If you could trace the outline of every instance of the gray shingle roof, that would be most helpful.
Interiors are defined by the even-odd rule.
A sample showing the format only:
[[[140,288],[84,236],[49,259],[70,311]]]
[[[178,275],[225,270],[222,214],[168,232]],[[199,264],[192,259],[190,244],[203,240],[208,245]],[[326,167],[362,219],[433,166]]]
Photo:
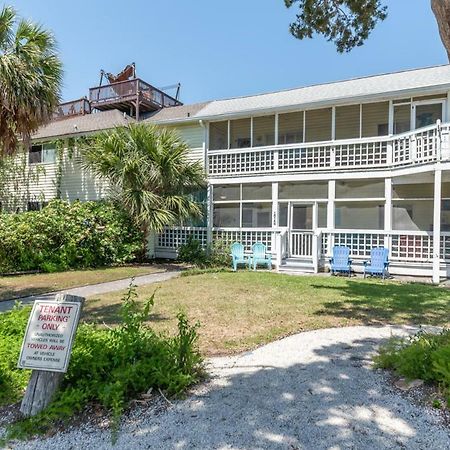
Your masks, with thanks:
[[[379,75],[305,87],[277,92],[215,101],[209,103],[195,115],[197,119],[253,112],[278,108],[292,108],[300,106],[338,103],[352,98],[377,97],[383,96],[387,98],[414,92],[416,90],[423,90],[427,88],[432,88],[445,90],[450,88],[450,65],[443,65],[434,67],[404,71],[395,73]]]
[[[32,137],[35,140],[72,135],[85,134],[91,132],[103,130],[112,128],[118,125],[126,125],[135,120],[129,117],[124,117],[123,113],[117,110],[111,110],[109,111],[101,112],[68,118],[62,120],[54,121],[40,128]]]
[[[189,120],[190,118],[195,116],[199,114],[199,112],[211,102],[203,102],[201,103],[189,104],[180,106],[164,108],[154,113],[148,118],[145,121],[156,123],[162,122],[179,121],[185,119]]]

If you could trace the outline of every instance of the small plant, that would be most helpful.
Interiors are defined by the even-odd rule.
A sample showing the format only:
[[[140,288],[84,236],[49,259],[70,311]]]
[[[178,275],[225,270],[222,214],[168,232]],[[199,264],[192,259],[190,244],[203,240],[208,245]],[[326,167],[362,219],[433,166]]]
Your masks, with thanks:
[[[450,406],[450,330],[444,330],[438,334],[434,334],[421,331],[412,337],[404,338],[393,338],[387,344],[380,348],[379,353],[374,359],[375,366],[382,368],[394,370],[399,375],[411,379],[421,379],[429,383],[433,383],[442,388]]]
[[[207,254],[205,250],[202,246],[200,241],[195,239],[191,236],[187,239],[186,243],[181,246],[178,251],[178,259],[183,262],[194,264],[201,267],[204,267],[208,265],[208,261]]]
[[[68,419],[81,410],[89,403],[98,403],[111,412],[113,435],[118,426],[121,415],[130,400],[147,391],[151,388],[163,390],[170,396],[176,396],[181,394],[202,376],[202,358],[197,349],[197,334],[198,324],[191,326],[184,313],[178,314],[178,332],[173,337],[155,333],[146,323],[154,302],[155,294],[142,303],[138,301],[135,286],[131,285],[124,296],[121,311],[121,324],[115,329],[103,329],[91,324],[81,324],[77,332],[68,371],[54,401],[37,416],[19,421],[9,426],[6,438],[11,439],[25,438],[37,432],[46,432],[58,421]],[[15,340],[20,343],[9,353],[1,352],[0,378],[3,382],[1,392],[10,392],[6,400],[17,400],[27,381],[28,373],[15,369],[20,349],[20,344],[29,310],[19,308],[10,313],[0,314],[0,337],[11,335],[11,341]],[[4,347],[1,340],[0,350]]]
[[[191,237],[189,237],[186,243],[179,248],[178,255],[178,259],[181,261],[193,264],[202,269],[211,268],[217,268],[228,267],[231,265],[231,261],[229,245],[221,240],[216,241],[210,245],[205,249],[198,240]]]

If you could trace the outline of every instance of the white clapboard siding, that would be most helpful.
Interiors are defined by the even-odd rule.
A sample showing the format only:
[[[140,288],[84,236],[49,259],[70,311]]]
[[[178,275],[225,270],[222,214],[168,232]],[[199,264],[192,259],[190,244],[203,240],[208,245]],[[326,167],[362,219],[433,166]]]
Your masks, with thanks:
[[[178,125],[175,127],[168,127],[175,130],[182,140],[186,142],[190,148],[189,159],[193,161],[199,161],[204,162],[204,137],[205,135],[204,128],[197,124],[191,125]]]
[[[107,196],[108,190],[106,182],[95,178],[95,177],[82,167],[82,160],[78,151],[74,150],[73,154],[69,155],[69,151],[65,151],[62,164],[62,172],[60,192],[62,200],[74,201],[79,200],[84,201],[101,199]]]

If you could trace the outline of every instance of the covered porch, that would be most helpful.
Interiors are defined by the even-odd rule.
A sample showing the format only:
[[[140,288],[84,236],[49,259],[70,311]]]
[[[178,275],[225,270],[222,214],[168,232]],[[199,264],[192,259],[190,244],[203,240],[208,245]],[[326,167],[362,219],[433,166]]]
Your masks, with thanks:
[[[335,175],[335,179],[326,180],[327,174],[316,174],[313,179],[295,177],[269,182],[247,182],[211,185],[209,191],[208,226],[171,228],[158,237],[156,244],[157,253],[175,256],[177,247],[192,236],[206,246],[210,241],[221,240],[230,243],[237,241],[242,242],[249,253],[254,242],[263,242],[272,254],[275,263],[279,270],[316,272],[327,269],[329,258],[335,245],[349,246],[354,271],[362,271],[363,261],[368,260],[372,248],[382,246],[389,249],[390,273],[432,277],[435,283],[444,278],[448,278],[450,271],[450,170],[437,165],[421,172],[400,174],[382,178],[375,174],[351,173]]]

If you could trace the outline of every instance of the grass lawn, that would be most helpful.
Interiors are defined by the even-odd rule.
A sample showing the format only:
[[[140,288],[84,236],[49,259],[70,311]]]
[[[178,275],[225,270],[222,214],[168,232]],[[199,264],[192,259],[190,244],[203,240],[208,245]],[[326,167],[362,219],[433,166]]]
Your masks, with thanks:
[[[180,309],[185,310],[191,320],[200,322],[200,347],[205,355],[225,354],[253,348],[281,337],[305,330],[363,324],[426,324],[450,326],[450,293],[448,289],[415,283],[405,284],[389,281],[352,279],[341,277],[300,277],[271,273],[242,271],[237,273],[210,273],[177,278],[158,284],[154,310],[149,322],[157,330],[173,330],[176,323],[175,316]],[[114,325],[117,321],[122,292],[89,298],[85,305],[84,320]],[[147,298],[155,291],[155,285],[137,288],[140,300]]]
[[[135,276],[144,275],[164,270],[162,266],[154,265],[136,265],[134,266],[128,266],[87,270],[70,271],[59,273],[47,273],[27,275],[9,276],[0,276],[0,301],[20,297],[67,289],[69,288],[104,282],[112,281]]]

